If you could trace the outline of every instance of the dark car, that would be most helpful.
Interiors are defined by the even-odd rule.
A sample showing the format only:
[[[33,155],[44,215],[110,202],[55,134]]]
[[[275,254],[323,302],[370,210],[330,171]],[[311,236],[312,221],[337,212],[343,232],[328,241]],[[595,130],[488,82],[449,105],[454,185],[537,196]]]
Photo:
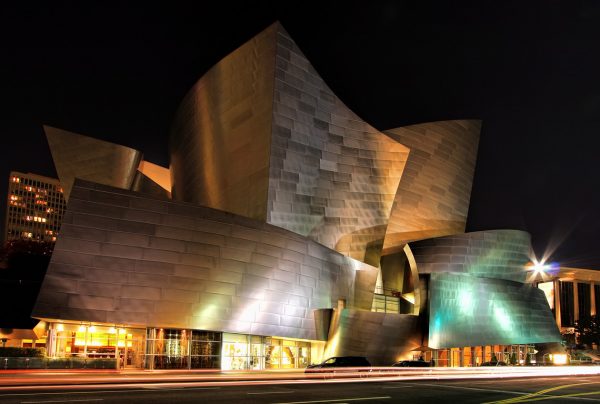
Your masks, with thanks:
[[[319,364],[313,364],[308,366],[305,371],[308,372],[320,372],[325,371],[329,368],[370,368],[371,366],[370,362],[368,361],[366,357],[356,356],[344,356],[340,357],[331,357]]]
[[[394,367],[430,367],[432,363],[421,360],[403,360],[398,362],[397,362],[392,365]]]
[[[502,361],[492,361],[488,362],[484,362],[479,366],[507,366],[507,363]]]

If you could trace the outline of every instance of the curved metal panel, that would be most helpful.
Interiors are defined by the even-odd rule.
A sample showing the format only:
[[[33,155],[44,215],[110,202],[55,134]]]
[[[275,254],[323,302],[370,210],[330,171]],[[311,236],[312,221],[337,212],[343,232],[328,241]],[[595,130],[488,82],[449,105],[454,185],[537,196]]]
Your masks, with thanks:
[[[130,189],[136,176],[138,166],[142,158],[142,153],[131,148],[48,126],[44,126],[44,128],[58,176],[63,187],[65,199],[68,200],[74,180],[78,178],[124,189]]]
[[[392,204],[408,154],[408,148],[375,129],[351,111],[329,88],[284,29],[280,27],[277,38],[273,116],[273,138],[271,147],[269,192],[267,222],[306,236],[322,244],[361,261],[377,265]]]
[[[392,138],[410,148],[410,154],[396,194],[385,238],[384,253],[398,251],[408,242],[416,240],[453,234],[464,232],[467,217],[478,146],[481,124],[480,120],[456,120],[426,123],[383,131]]]
[[[74,186],[58,240],[34,310],[33,316],[43,318],[163,327],[188,328],[310,339],[317,339],[312,309],[334,307],[341,298],[352,308],[371,309],[377,269],[331,250],[304,237],[272,225],[213,209],[141,195],[137,193],[78,180]]]
[[[530,237],[527,232],[515,230],[490,230],[429,239],[410,243],[410,247],[417,265],[419,274],[426,274],[443,272],[466,273],[476,276],[511,280],[525,283],[527,273],[524,266],[529,262],[530,246]]]
[[[281,25],[277,22],[225,58],[200,79],[181,104],[172,130],[170,143],[174,198],[262,220],[305,236],[346,255],[377,266],[391,208],[409,149],[367,124],[348,109],[323,81]]]
[[[433,348],[442,348],[502,344],[524,344],[554,342],[561,342],[561,337],[543,291],[531,285],[499,279],[482,278],[466,274],[432,273],[429,285],[429,301],[430,309],[429,334],[429,346]]]
[[[374,313],[376,312],[345,309],[334,311],[328,341],[325,347],[323,358],[335,356],[366,356],[373,366],[390,366],[398,360],[407,359],[412,355],[411,350],[421,345],[422,333],[419,317],[414,315],[406,314]]]
[[[171,188],[171,183],[170,172],[169,168],[166,168],[144,160],[142,160],[139,165],[138,170],[143,174],[149,179],[165,190],[170,196]]]
[[[200,78],[183,100],[177,112],[170,135],[170,157],[173,199],[190,202],[261,220],[266,219],[266,207],[268,180],[270,140],[273,100],[273,89],[277,24],[268,28],[223,59]]]

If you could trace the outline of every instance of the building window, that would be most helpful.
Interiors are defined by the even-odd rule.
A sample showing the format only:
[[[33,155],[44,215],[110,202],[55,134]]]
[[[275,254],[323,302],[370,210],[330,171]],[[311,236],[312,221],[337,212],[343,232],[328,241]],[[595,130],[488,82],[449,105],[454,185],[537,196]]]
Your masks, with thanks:
[[[572,282],[568,282],[560,281],[561,323],[562,327],[574,327],[574,291]]]
[[[400,299],[399,297],[383,295],[384,294],[374,294],[374,297],[372,305],[372,312],[393,313],[400,313]]]
[[[578,293],[578,306],[579,318],[583,318],[591,316],[591,295],[590,284],[584,283],[577,283]]]

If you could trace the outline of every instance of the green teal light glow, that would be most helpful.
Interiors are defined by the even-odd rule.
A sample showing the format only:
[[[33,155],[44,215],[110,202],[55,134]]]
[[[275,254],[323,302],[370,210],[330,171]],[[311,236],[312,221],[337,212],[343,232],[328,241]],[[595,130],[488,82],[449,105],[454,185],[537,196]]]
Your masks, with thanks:
[[[470,289],[465,288],[460,290],[458,298],[460,314],[464,316],[473,316],[473,312],[475,304],[475,299],[473,293]]]
[[[494,317],[501,330],[506,331],[512,331],[513,327],[513,323],[509,314],[503,307],[499,307],[496,302],[493,309]]]

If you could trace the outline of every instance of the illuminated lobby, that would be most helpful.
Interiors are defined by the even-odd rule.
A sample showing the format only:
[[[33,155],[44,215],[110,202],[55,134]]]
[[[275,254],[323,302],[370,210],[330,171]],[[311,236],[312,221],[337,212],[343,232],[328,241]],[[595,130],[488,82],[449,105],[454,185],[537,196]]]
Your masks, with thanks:
[[[168,138],[169,168],[144,160],[143,152],[48,126],[44,128],[67,204],[56,245],[32,316],[48,323],[47,352],[50,357],[117,361],[117,366],[152,369],[299,369],[332,356],[366,356],[373,365],[388,366],[400,359],[424,358],[438,366],[476,366],[494,359],[525,363],[534,358],[535,344],[560,343],[560,334],[544,293],[527,279],[531,250],[529,234],[516,230],[493,230],[465,233],[481,123],[475,119],[432,122],[380,131],[358,117],[331,91],[279,22],[275,23],[217,63],[191,88],[178,109]]]

